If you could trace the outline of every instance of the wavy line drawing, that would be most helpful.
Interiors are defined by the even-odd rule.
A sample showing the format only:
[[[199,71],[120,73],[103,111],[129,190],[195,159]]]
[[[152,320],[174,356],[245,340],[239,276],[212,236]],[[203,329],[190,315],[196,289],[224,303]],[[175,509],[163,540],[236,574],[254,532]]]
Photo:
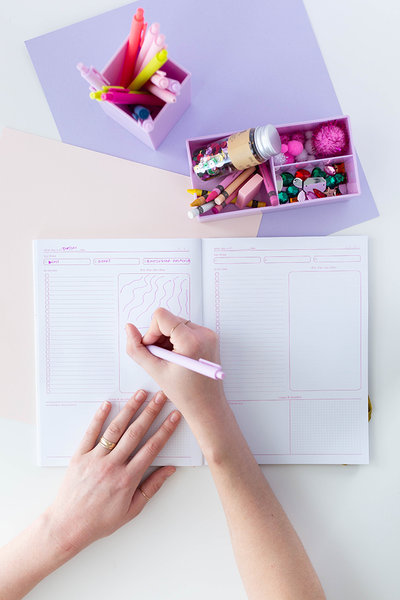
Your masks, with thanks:
[[[138,308],[144,304],[144,299],[147,294],[151,292],[151,286],[149,291],[144,293],[143,295],[142,302],[134,307],[131,308],[128,315],[128,320],[129,318],[130,314],[134,309]],[[155,276],[152,276],[152,278],[149,283],[148,285],[150,285],[150,287]]]
[[[120,293],[121,294],[123,290],[126,286],[130,285],[135,282],[140,280],[143,279],[143,276],[138,279],[132,281],[126,284],[121,288]]]
[[[157,273],[144,275],[129,273],[120,275],[119,299],[121,322],[133,321],[141,330],[149,326],[152,317],[156,309],[163,306],[172,312],[182,317],[186,314],[188,319],[190,313],[189,276],[185,274],[177,274]]]
[[[123,309],[123,311],[133,302],[135,298],[135,294],[136,290],[146,286],[147,284],[146,282],[145,285],[137,288],[133,288],[132,291],[132,299]],[[126,285],[130,285],[135,282],[140,280],[143,279],[143,275],[141,278],[137,280],[133,280],[130,284],[126,284]],[[121,291],[120,294],[122,291],[121,289]],[[125,285],[124,287],[126,287]]]
[[[166,296],[166,292],[167,293],[165,288],[168,283],[171,283],[169,282],[168,282],[163,285],[164,293],[164,295],[160,298],[159,303],[157,308],[161,307],[161,303],[165,296]]]
[[[137,323],[139,319],[139,318],[149,310],[150,310],[151,306],[156,302],[157,292],[158,294],[159,287],[157,284],[157,280],[158,282],[160,278],[161,280],[163,276],[160,276],[155,282],[155,286],[157,286],[157,290],[155,292],[155,296],[153,301],[146,309],[146,310],[141,313],[136,318]],[[149,293],[152,291],[148,292]]]
[[[179,309],[178,316],[181,314],[182,310],[182,308],[179,297],[180,297],[180,296],[182,292],[183,282],[182,280],[179,293],[177,298],[179,306]]]
[[[167,301],[167,306],[166,306],[169,311],[172,312],[169,306],[169,302],[172,298],[174,294],[175,286],[175,280],[179,278],[177,277],[176,276],[174,280],[173,278],[173,287],[172,292],[170,297]]]

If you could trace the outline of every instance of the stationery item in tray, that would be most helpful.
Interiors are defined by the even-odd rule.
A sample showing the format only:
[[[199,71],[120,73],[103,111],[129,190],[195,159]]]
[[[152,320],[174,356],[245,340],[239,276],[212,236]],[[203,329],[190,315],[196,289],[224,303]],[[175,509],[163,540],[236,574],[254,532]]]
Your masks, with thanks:
[[[203,147],[195,149],[192,155],[193,171],[199,179],[206,181],[210,179],[255,166],[264,162],[281,151],[281,143],[279,135],[275,127],[271,125],[261,127],[251,128],[211,142]]]

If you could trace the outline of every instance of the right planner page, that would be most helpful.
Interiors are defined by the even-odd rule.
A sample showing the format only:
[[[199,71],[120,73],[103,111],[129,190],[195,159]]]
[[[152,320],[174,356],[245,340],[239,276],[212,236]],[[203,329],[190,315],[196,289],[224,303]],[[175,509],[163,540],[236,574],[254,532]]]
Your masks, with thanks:
[[[203,323],[218,333],[220,340],[221,364],[226,375],[224,386],[228,400],[253,453],[260,464],[277,463],[368,464],[368,286],[367,237],[328,237],[213,239],[203,239]]]

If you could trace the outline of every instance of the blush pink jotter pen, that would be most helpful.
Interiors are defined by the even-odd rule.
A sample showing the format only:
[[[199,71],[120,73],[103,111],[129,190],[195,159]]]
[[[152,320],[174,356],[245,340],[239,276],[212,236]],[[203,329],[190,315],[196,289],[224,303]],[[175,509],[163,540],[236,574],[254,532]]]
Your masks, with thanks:
[[[195,360],[160,347],[153,345],[147,345],[146,347],[153,355],[172,363],[182,366],[188,369],[206,376],[213,379],[217,379],[221,380],[225,378],[225,373],[221,370],[221,366],[215,363],[203,359]]]

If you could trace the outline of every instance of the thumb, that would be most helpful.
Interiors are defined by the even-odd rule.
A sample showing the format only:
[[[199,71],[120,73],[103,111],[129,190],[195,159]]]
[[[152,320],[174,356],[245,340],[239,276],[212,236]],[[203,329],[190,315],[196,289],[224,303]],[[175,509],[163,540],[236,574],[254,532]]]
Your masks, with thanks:
[[[142,343],[142,336],[138,329],[132,323],[127,323],[125,327],[127,338],[127,345],[126,349],[128,356],[147,371],[151,376],[151,372],[158,367],[161,360],[150,353]]]

